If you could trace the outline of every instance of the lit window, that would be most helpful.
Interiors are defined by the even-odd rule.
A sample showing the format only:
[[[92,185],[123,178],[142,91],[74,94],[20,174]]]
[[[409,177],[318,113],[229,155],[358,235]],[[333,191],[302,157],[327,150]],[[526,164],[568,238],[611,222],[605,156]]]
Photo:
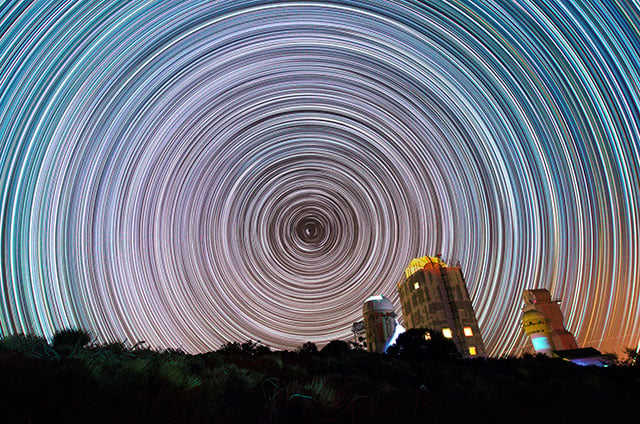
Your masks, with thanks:
[[[463,332],[464,330],[464,335],[467,337],[472,337],[473,335],[473,333],[471,327],[464,327]]]
[[[469,352],[471,356],[475,356],[477,353],[476,347],[472,346],[470,347],[469,348]]]
[[[550,350],[551,346],[547,337],[535,337],[537,338],[532,338],[533,345],[536,352],[544,351],[546,350]]]
[[[418,282],[415,282],[414,285],[414,289],[416,290],[420,288],[418,287],[420,287]]]
[[[425,340],[429,341],[430,339],[431,341],[431,336],[430,332],[426,332],[424,336]]]
[[[449,339],[452,338],[452,332],[450,328],[443,328],[442,332],[444,337]]]

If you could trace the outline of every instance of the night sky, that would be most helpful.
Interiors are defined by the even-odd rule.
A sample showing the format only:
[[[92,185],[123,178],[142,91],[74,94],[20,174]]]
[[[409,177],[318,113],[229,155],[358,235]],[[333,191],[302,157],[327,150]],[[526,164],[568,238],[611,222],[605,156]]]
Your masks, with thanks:
[[[395,285],[411,258],[439,253],[450,263],[461,263],[489,354],[521,354],[525,339],[520,324],[523,288],[547,288],[561,300],[566,324],[581,344],[612,352],[637,346],[640,335],[640,85],[640,5],[635,1],[518,1],[352,1],[277,3],[249,1],[93,1],[5,1],[0,8],[0,254],[2,335],[26,332],[48,337],[61,328],[82,327],[102,341],[146,341],[150,347],[176,347],[192,353],[213,350],[227,341],[259,340],[275,348],[295,349],[307,340],[322,344],[337,338],[347,339],[367,297],[379,293],[391,298],[401,316]]]

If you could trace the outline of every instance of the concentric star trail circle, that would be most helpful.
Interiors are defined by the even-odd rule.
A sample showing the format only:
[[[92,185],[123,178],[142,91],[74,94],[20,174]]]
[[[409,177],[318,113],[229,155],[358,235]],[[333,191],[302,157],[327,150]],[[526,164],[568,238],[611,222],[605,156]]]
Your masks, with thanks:
[[[0,174],[2,242],[2,335],[25,331],[50,337],[57,329],[82,326],[101,340],[145,341],[153,347],[180,347],[190,352],[211,351],[227,341],[259,340],[276,348],[294,349],[309,340],[320,343],[348,337],[352,321],[360,319],[362,301],[379,292],[398,304],[395,285],[412,257],[442,253],[447,260],[461,263],[490,354],[520,353],[525,341],[519,324],[522,289],[542,286],[562,301],[566,324],[582,344],[613,352],[637,344],[640,333],[640,275],[638,267],[640,10],[636,1],[616,5],[598,1],[576,7],[559,1],[479,2],[261,2],[249,1],[193,2],[54,2],[12,2],[0,8]]]

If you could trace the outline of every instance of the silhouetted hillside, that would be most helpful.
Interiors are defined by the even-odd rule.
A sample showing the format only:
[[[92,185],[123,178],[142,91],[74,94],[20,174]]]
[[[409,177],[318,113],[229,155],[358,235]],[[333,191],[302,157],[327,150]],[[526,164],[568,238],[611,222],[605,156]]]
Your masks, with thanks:
[[[423,358],[413,350],[410,355],[380,355],[335,347],[319,351],[308,343],[298,352],[274,352],[255,342],[229,343],[216,352],[192,356],[178,351],[156,351],[138,348],[129,350],[121,344],[90,346],[84,338],[66,334],[53,348],[39,337],[13,336],[0,340],[0,418],[0,422],[48,423],[53,422],[173,422],[177,423],[284,422],[310,423],[359,422],[450,422],[533,423],[614,422],[640,414],[640,367],[618,364],[605,368],[581,367],[559,360],[534,357],[478,360],[461,360],[454,357]]]

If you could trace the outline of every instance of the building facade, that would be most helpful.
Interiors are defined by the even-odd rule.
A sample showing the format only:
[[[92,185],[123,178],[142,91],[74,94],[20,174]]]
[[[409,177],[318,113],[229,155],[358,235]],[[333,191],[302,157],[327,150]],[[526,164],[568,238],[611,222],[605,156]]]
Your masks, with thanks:
[[[412,260],[406,269],[404,278],[397,283],[404,319],[407,328],[427,328],[441,332],[447,338],[452,339],[461,355],[465,357],[485,357],[486,353],[480,331],[460,266],[449,266],[437,256],[417,258]]]

